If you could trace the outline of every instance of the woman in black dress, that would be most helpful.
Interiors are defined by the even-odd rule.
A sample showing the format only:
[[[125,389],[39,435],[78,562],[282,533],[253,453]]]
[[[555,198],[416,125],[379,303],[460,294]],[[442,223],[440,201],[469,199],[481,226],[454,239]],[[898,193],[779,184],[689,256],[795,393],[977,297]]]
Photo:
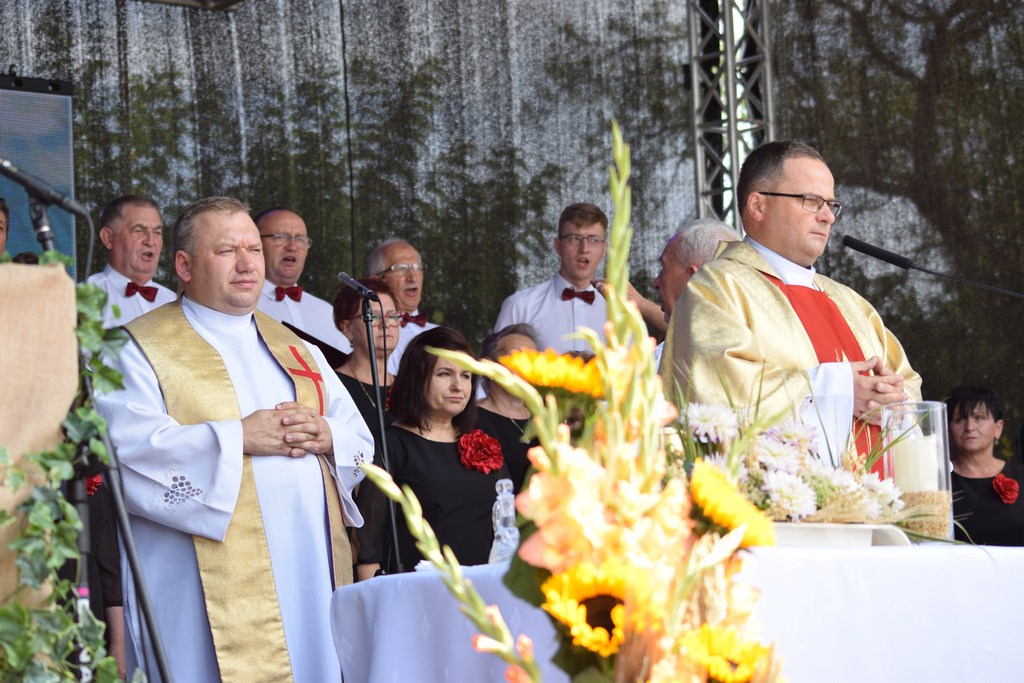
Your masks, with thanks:
[[[410,486],[421,504],[425,520],[430,524],[442,545],[449,545],[462,565],[487,563],[493,536],[491,513],[496,494],[495,485],[498,480],[509,476],[497,441],[475,428],[476,406],[472,399],[476,388],[475,376],[426,350],[431,347],[471,353],[468,343],[459,333],[449,328],[437,327],[419,334],[404,351],[394,385],[390,408],[395,422],[387,429],[388,451],[396,484]],[[398,522],[402,569],[411,571],[422,558],[403,520]],[[398,570],[389,545],[383,549],[389,574]]]
[[[975,386],[963,386],[955,389],[946,401],[949,424],[951,451],[953,461],[952,492],[955,519],[963,528],[955,527],[956,539],[987,545],[1024,546],[1024,499],[1019,495],[1024,484],[1024,468],[996,456],[996,448],[1003,429],[1003,414],[1000,400],[991,389]]]
[[[529,449],[537,444],[537,440],[523,441],[531,415],[521,399],[514,397],[488,378],[480,380],[486,395],[478,403],[477,426],[500,442],[513,483],[513,492],[519,493],[530,465],[527,455]],[[518,323],[507,326],[484,339],[481,345],[480,357],[496,361],[503,356],[519,350],[538,350],[537,332],[528,323]]]
[[[377,410],[378,392],[372,380],[372,366],[365,322],[362,316],[362,297],[353,289],[343,285],[334,301],[334,324],[350,342],[353,350],[344,363],[335,370],[370,430],[375,442],[374,464],[382,467],[380,422]],[[357,487],[354,498],[364,519],[364,526],[355,530],[355,580],[371,578],[380,567],[380,540],[377,531],[387,520],[387,500],[376,487],[368,482]],[[398,340],[398,329],[401,317],[390,288],[379,278],[365,278],[358,281],[379,296],[380,304],[371,301],[372,323],[378,380],[381,384],[380,393],[386,400],[394,378],[386,370],[387,361]],[[390,423],[390,417],[385,413],[385,424]]]

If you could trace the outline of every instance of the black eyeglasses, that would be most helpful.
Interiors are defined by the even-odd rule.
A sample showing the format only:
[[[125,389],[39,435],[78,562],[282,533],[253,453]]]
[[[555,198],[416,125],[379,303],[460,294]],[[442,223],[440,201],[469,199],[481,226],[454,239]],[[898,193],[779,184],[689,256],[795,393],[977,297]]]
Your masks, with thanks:
[[[809,194],[800,194],[769,192],[757,191],[758,194],[769,196],[796,198],[801,200],[801,207],[808,212],[815,213],[819,212],[823,206],[827,205],[835,218],[838,219],[844,204],[835,200],[827,200],[817,195]]]

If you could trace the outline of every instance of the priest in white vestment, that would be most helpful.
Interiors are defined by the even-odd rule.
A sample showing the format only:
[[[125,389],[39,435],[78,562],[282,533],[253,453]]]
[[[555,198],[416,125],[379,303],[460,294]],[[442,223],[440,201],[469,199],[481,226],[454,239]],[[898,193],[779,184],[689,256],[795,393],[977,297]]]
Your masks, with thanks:
[[[126,388],[97,399],[120,459],[125,492],[143,575],[175,681],[340,681],[341,675],[329,618],[330,596],[337,585],[351,580],[351,559],[344,527],[363,523],[349,492],[363,477],[359,464],[373,455],[372,437],[350,398],[319,350],[254,309],[263,287],[264,265],[260,235],[242,203],[221,197],[201,200],[186,208],[174,226],[175,268],[184,288],[183,300],[144,315],[127,327],[132,338],[119,359]],[[124,593],[130,662],[149,663],[151,679],[156,677],[130,577]]]
[[[737,198],[747,236],[744,242],[730,244],[723,253],[700,269],[689,281],[673,317],[673,351],[660,368],[667,387],[679,386],[691,401],[760,410],[761,415],[795,417],[816,428],[818,454],[838,465],[842,454],[857,441],[857,451],[864,455],[867,435],[877,432],[881,405],[907,400],[920,400],[921,377],[911,368],[901,345],[869,303],[850,289],[815,272],[813,265],[825,250],[831,228],[843,205],[835,201],[833,176],[819,153],[807,145],[780,140],[762,145],[745,160],[737,188]]]

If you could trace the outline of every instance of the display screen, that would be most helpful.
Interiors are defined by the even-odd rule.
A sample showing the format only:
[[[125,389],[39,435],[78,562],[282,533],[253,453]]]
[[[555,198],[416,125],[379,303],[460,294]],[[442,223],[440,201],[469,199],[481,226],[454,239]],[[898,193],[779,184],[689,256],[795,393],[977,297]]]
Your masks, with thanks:
[[[62,195],[73,196],[74,182],[74,166],[72,128],[72,105],[71,88],[62,83],[65,93],[33,92],[0,84],[0,158],[8,160],[20,170],[31,174],[44,181]],[[20,185],[7,177],[0,176],[0,197],[4,198],[10,210],[8,236],[6,250],[13,256],[23,252],[41,252],[41,246],[37,240],[30,214],[28,195]],[[55,235],[56,250],[75,258],[75,221],[72,215],[57,207],[49,207],[48,214],[50,225]],[[20,82],[36,79],[16,79]],[[77,276],[73,267],[70,275]]]

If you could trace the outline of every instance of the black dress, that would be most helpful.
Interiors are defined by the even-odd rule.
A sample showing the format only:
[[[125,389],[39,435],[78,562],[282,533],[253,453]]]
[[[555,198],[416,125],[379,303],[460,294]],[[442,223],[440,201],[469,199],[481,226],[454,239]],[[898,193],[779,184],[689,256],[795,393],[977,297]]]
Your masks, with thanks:
[[[996,491],[993,484],[995,477],[968,478],[952,472],[952,494],[955,520],[966,529],[969,539],[959,527],[955,527],[956,540],[970,540],[979,545],[1014,546],[1024,546],[1024,467],[1007,462],[1001,474],[1017,482],[1020,488],[1018,498],[1012,503],[1004,503]]]
[[[487,564],[493,538],[492,509],[496,496],[495,484],[500,479],[510,477],[505,466],[486,474],[465,468],[460,462],[457,442],[438,442],[429,440],[401,427],[391,426],[387,428],[388,448],[396,484],[410,486],[421,504],[424,518],[432,527],[441,544],[450,546],[461,565]],[[402,517],[398,524],[401,557],[406,571],[411,571],[422,558]],[[385,565],[390,574],[396,571],[389,547],[384,547]]]
[[[363,527],[354,529],[355,564],[376,564],[381,562],[381,530],[389,526],[387,498],[370,481],[361,482],[354,493],[354,500],[364,520]],[[375,446],[373,463],[379,467],[384,467],[380,447],[381,441],[378,416],[375,405],[374,390],[372,385],[364,384],[351,376],[335,371],[343,385],[351,396],[356,407],[372,434]],[[394,419],[385,412],[385,426],[389,425]]]
[[[521,441],[530,418],[520,419],[515,419],[494,412],[478,406],[477,413],[477,426],[484,432],[498,440],[501,445],[506,464],[512,479],[514,492],[518,494],[523,484],[527,471],[531,465],[527,456],[529,449],[539,444],[536,439],[525,443]]]

